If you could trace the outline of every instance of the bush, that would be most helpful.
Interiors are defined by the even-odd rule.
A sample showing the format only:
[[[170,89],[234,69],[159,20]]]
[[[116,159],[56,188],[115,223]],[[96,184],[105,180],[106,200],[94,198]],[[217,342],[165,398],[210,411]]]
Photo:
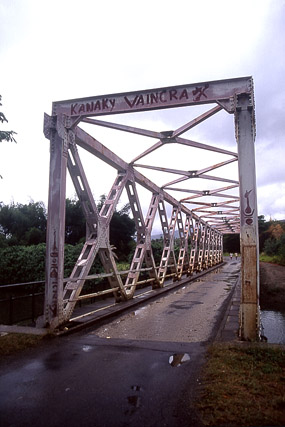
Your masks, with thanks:
[[[27,282],[44,280],[45,264],[45,244],[38,244],[40,245],[24,246],[17,246],[4,248],[0,249],[0,284],[2,285],[6,284]]]
[[[38,244],[40,245],[24,246],[11,246],[4,248],[0,248],[0,285],[19,283],[38,281],[45,280],[45,268],[46,244]],[[76,245],[65,245],[64,278],[69,277],[83,247],[83,243]],[[89,274],[99,273],[103,271],[103,268],[99,260],[99,257],[97,257],[91,269]]]
[[[269,239],[266,240],[264,246],[264,252],[268,255],[280,255],[285,256],[285,233],[278,238],[275,238],[273,237]]]

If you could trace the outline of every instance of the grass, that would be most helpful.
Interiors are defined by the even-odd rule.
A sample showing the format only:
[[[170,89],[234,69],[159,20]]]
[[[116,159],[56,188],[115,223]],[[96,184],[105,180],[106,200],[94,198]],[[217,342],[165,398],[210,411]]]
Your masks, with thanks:
[[[285,260],[284,256],[278,255],[271,256],[264,254],[266,253],[261,253],[259,259],[261,260],[259,261],[265,262],[282,265],[285,266]]]
[[[8,334],[0,336],[0,356],[5,356],[17,353],[27,348],[34,347],[39,344],[39,343],[43,338],[43,336],[37,335],[26,334],[16,333],[8,333]]]
[[[207,362],[203,372],[202,386],[196,404],[204,426],[278,426],[285,425],[285,347],[242,343],[235,344],[215,344],[209,348]]]

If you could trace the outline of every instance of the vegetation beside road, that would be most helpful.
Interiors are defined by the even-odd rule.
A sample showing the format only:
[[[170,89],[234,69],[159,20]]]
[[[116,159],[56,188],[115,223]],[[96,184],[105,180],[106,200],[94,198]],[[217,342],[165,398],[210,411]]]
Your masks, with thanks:
[[[0,285],[44,280],[45,274],[45,248],[47,215],[46,208],[42,202],[31,202],[27,204],[13,203],[6,205],[0,201]],[[86,222],[78,199],[66,199],[65,255],[64,276],[69,276],[82,249],[86,232]],[[119,263],[130,264],[135,246],[135,222],[129,215],[130,207],[128,203],[120,211],[115,211],[110,224],[110,242]],[[261,259],[267,262],[274,262],[285,266],[285,221],[266,221],[262,215],[259,218],[259,228]],[[239,235],[230,234],[224,236],[224,253],[240,253]],[[163,237],[152,241],[153,256],[157,265],[159,265],[164,244]],[[102,272],[102,266],[97,257],[89,274]],[[179,239],[175,239],[174,246],[175,255],[178,256],[180,246]],[[106,196],[102,195],[97,205],[99,212],[104,204]]]
[[[209,349],[206,364],[204,368],[201,388],[196,403],[202,422],[205,426],[278,426],[285,425],[285,348],[266,344],[233,343],[225,344],[213,344]]]
[[[6,356],[18,353],[22,351],[27,348],[34,347],[39,344],[43,340],[43,336],[39,335],[35,335],[19,333],[8,333],[0,336],[0,356]]]
[[[0,285],[44,280],[45,276],[46,231],[47,213],[43,202],[31,202],[27,204],[14,204],[6,205],[0,202]],[[64,276],[69,276],[82,249],[86,233],[86,223],[79,200],[66,199],[65,253]],[[130,205],[126,205],[120,210],[114,212],[110,225],[110,241],[119,263],[128,263],[134,247],[135,222],[128,216]],[[102,264],[96,259],[90,274],[102,272]],[[106,197],[102,195],[98,204],[99,211],[104,203]]]
[[[285,302],[285,266],[271,263],[267,262],[260,262],[260,303],[261,309],[266,310],[275,310],[284,312]]]
[[[268,255],[264,253],[261,253],[260,256],[260,260],[261,262],[265,262],[273,264],[277,264],[283,266],[285,266],[285,259],[283,256],[279,255]]]

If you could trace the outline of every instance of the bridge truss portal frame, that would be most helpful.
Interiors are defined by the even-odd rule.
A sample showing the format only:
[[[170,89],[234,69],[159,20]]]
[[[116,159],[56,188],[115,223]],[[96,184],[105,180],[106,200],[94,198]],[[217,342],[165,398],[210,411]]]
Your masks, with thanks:
[[[179,280],[183,274],[192,274],[222,262],[223,233],[240,233],[242,265],[242,289],[240,319],[241,339],[256,340],[259,336],[259,284],[258,229],[254,143],[255,135],[254,94],[252,77],[239,78],[78,99],[54,102],[51,116],[44,114],[44,134],[50,141],[50,169],[47,237],[45,302],[44,323],[47,328],[54,329],[69,321],[77,301],[84,298],[81,292],[95,258],[99,257],[109,281],[110,289],[104,292],[112,292],[117,301],[129,299],[133,297],[144,261],[153,287],[162,287],[166,278],[172,276],[174,280]],[[91,117],[196,105],[215,104],[213,108],[173,131],[157,132],[96,119]],[[137,241],[134,256],[124,284],[118,271],[109,238],[109,225],[121,195],[126,188],[136,227]],[[230,159],[200,170],[186,171],[141,164],[139,160],[166,144],[179,144],[229,155]],[[83,210],[87,226],[86,241],[69,279],[63,279],[64,253],[66,180],[68,169]],[[159,140],[130,163],[126,162],[78,126],[80,122],[86,123],[153,138]],[[235,130],[238,149],[237,153],[183,138],[181,135],[219,112],[222,109],[235,117]],[[102,208],[98,210],[79,155],[78,146],[83,148],[117,170],[117,177]],[[163,234],[164,246],[159,268],[155,265],[151,244],[151,231],[157,211],[160,218]],[[198,178],[226,182],[230,185],[211,190],[202,191],[181,189],[174,186],[183,181]],[[160,187],[141,174],[136,168],[145,168],[179,175],[179,178]],[[209,172],[238,160],[239,181],[208,175]],[[137,183],[152,193],[151,202],[145,218],[143,214],[137,190]],[[190,196],[178,201],[170,194],[170,190],[189,192]],[[175,259],[174,248],[175,227],[178,231],[180,244],[178,259]],[[225,198],[224,202],[200,202],[206,196]],[[227,191],[238,186],[240,197],[229,195]],[[165,202],[173,207],[169,220]],[[195,206],[192,210],[187,207],[188,202]]]

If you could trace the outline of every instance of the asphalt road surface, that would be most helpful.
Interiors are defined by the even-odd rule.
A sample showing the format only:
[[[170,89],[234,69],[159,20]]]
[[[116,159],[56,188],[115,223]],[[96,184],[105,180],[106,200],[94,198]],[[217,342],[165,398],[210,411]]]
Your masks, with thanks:
[[[72,335],[60,337],[44,343],[36,349],[27,351],[19,356],[4,358],[0,364],[0,426],[78,426],[119,427],[132,426],[141,427],[184,426],[199,425],[192,403],[208,343],[212,340],[216,333],[231,289],[236,281],[240,265],[238,261],[231,261],[224,266],[192,283],[144,306],[120,316],[105,325]]]

